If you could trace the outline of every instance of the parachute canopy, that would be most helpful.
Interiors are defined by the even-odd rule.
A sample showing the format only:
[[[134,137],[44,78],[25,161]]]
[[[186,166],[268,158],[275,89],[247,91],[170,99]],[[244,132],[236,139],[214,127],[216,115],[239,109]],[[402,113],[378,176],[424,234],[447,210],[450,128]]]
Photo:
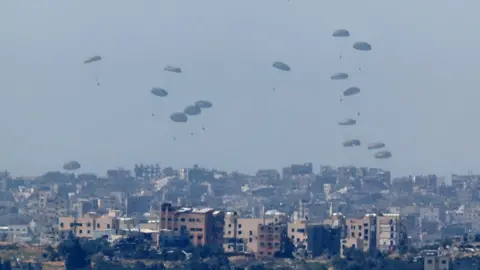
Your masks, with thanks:
[[[354,119],[349,118],[338,122],[339,125],[344,126],[354,125],[356,124],[356,120]]]
[[[344,80],[348,79],[349,75],[346,73],[337,73],[333,74],[330,78],[332,80]]]
[[[360,93],[360,89],[357,87],[350,87],[344,91],[343,94],[345,96],[350,96],[355,95],[359,93]]]
[[[389,151],[382,151],[375,153],[374,157],[378,159],[387,159],[392,157],[392,153]]]
[[[174,122],[180,123],[184,123],[188,121],[188,118],[186,114],[179,112],[175,112],[170,115],[170,119]]]
[[[165,67],[164,70],[165,71],[176,73],[181,73],[182,71],[182,69],[178,67],[168,65],[168,66]]]
[[[288,65],[282,62],[274,62],[273,65],[273,67],[283,71],[290,71],[291,69]]]
[[[165,89],[156,87],[155,87],[151,89],[151,93],[156,96],[162,97],[166,97],[168,94],[168,93]]]
[[[67,170],[68,171],[73,171],[78,169],[82,166],[81,165],[79,162],[75,161],[72,161],[68,162],[63,165],[63,169]]]
[[[367,146],[369,150],[376,149],[380,149],[385,147],[386,146],[385,143],[377,142],[373,142],[375,143],[371,143]]]
[[[201,112],[201,108],[197,106],[194,105],[190,105],[186,107],[183,112],[184,112],[184,114],[191,116],[199,115]]]
[[[349,31],[345,29],[339,29],[335,30],[332,34],[333,37],[349,37],[350,35]]]
[[[86,64],[102,60],[102,57],[100,56],[94,56],[84,61],[85,65]]]
[[[356,139],[351,139],[353,140],[349,140],[345,141],[342,143],[344,147],[349,147],[360,146],[361,144],[360,140]]]
[[[207,108],[211,108],[213,105],[210,101],[204,100],[200,100],[196,102],[195,103],[194,105],[199,108],[203,109]]]
[[[370,51],[372,48],[370,44],[366,42],[355,42],[353,46],[354,49],[362,51]]]

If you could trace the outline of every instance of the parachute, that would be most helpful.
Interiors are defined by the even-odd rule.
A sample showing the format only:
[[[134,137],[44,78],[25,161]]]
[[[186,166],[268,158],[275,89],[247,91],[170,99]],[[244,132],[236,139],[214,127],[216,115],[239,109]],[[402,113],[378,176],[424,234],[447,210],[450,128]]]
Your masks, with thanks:
[[[91,73],[92,72],[95,78],[98,87],[99,85],[100,87],[99,76],[100,66],[99,68],[98,64],[93,65],[96,66],[94,70],[92,67]],[[90,64],[94,62],[98,62],[98,61],[102,60],[102,57],[98,55],[96,56],[94,56],[84,61],[84,64]]]
[[[372,47],[369,43],[365,42],[356,42],[353,44],[353,48],[360,51],[369,51],[373,48]]]
[[[288,65],[282,62],[274,62],[272,66],[275,68],[276,68],[283,71],[290,71],[291,69]]]
[[[349,37],[350,35],[349,31],[345,29],[339,29],[335,30],[332,34],[333,37]]]
[[[183,112],[187,115],[189,116],[193,116],[201,114],[201,108],[197,106],[193,105],[190,105],[186,107]]]
[[[100,56],[94,56],[84,61],[84,64],[88,64],[94,62],[102,60],[102,57]]]
[[[346,73],[337,73],[333,74],[330,78],[332,80],[345,80],[349,78],[349,75]]]
[[[180,123],[184,123],[188,121],[188,118],[186,114],[181,112],[175,112],[170,115],[170,119],[174,122]]]
[[[349,119],[345,119],[337,123],[342,126],[347,126],[354,125],[356,124],[356,120],[355,119],[347,118]]]
[[[382,151],[375,153],[374,157],[377,159],[388,159],[392,157],[392,153],[389,151]]]
[[[168,67],[167,65],[164,69],[164,71],[175,73],[182,73],[182,69],[178,67],[168,65]]]
[[[344,91],[343,94],[345,96],[352,96],[360,93],[360,89],[357,87],[350,87]]]
[[[380,149],[385,147],[386,145],[385,143],[377,142],[373,143],[371,143],[366,147],[370,150],[375,149]]]
[[[210,108],[214,105],[209,101],[205,100],[200,100],[196,102],[195,101],[194,105],[199,108],[202,109]]]
[[[343,142],[342,145],[345,147],[349,147],[360,146],[361,144],[360,140],[356,139],[351,139],[353,140],[348,140]]]
[[[156,87],[155,87],[151,89],[151,93],[156,96],[161,97],[165,97],[169,94],[168,93],[165,89]]]
[[[67,170],[68,171],[72,171],[80,169],[81,165],[79,162],[75,161],[71,161],[69,162],[68,162],[63,165],[63,169]]]

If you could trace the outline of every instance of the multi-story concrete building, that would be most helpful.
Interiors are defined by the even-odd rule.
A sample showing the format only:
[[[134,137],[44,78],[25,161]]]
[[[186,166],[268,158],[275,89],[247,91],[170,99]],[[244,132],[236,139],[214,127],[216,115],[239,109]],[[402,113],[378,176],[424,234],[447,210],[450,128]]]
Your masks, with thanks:
[[[236,212],[228,212],[225,217],[224,237],[225,241],[224,247],[225,251],[230,252],[236,251],[239,252],[249,252],[253,253],[258,257],[272,257],[283,248],[283,239],[287,236],[287,218],[283,213],[278,213],[272,216],[261,218],[239,218]]]
[[[300,200],[298,210],[294,212],[294,220],[306,220],[310,223],[321,223],[327,218],[329,210],[329,204],[323,201],[321,202],[303,202],[303,200]]]
[[[77,237],[92,239],[94,235],[94,231],[97,230],[99,231],[104,230],[119,229],[119,220],[116,212],[112,212],[108,214],[103,216],[93,212],[91,212],[86,214],[81,217],[59,217],[58,229],[60,233],[62,238],[66,237],[70,231],[74,233]]]
[[[335,255],[339,254],[340,250],[340,244],[341,228],[333,228],[329,225],[317,224],[312,224],[305,221],[298,221],[288,224],[288,236],[294,245],[297,251],[303,250],[307,254],[297,254],[302,256],[317,257],[324,254]]]
[[[406,229],[403,223],[399,214],[382,214],[377,216],[376,241],[377,249],[383,252],[392,251],[399,247],[399,246],[406,245],[407,238],[407,234]]]
[[[425,251],[424,254],[424,270],[449,270],[450,268],[450,258],[447,256],[439,254],[437,250],[434,250],[430,251]]]
[[[353,247],[363,250],[365,252],[376,248],[376,226],[377,218],[375,214],[366,214],[363,218],[355,219],[354,218],[346,219],[346,235],[347,241],[344,242],[343,248],[348,247],[348,248]],[[354,239],[356,240],[349,240]]]
[[[159,215],[160,217],[157,230],[161,230],[165,229],[170,230],[177,231],[183,234],[188,234],[190,241],[193,245],[200,246],[208,245],[212,247],[217,246],[221,247],[223,243],[223,231],[225,219],[223,211],[217,211],[212,208],[195,209],[193,208],[182,208],[173,206],[169,203],[163,203],[161,207]]]

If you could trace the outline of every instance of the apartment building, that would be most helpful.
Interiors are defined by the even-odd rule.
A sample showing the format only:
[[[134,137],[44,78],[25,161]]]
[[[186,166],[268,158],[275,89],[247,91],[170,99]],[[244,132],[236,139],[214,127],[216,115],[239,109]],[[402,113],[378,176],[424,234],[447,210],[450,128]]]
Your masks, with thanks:
[[[352,218],[346,219],[346,238],[342,242],[342,249],[347,248],[357,248],[363,250],[365,253],[371,249],[376,249],[376,245],[377,243],[376,238],[377,216],[374,214],[368,214],[363,217],[358,219]]]
[[[297,253],[303,249],[304,253],[298,255],[306,257],[317,257],[323,255],[323,254],[336,255],[340,253],[340,244],[341,228],[334,228],[328,225],[320,224],[314,224],[310,223],[306,220],[303,220],[288,224],[288,236],[294,245],[297,251]]]
[[[228,212],[225,217],[224,237],[225,241],[224,246],[224,250],[228,252],[249,252],[253,253],[258,257],[272,257],[274,254],[282,249],[284,237],[287,233],[287,216],[281,213],[276,213],[273,215],[262,218],[240,218],[236,212]]]
[[[449,270],[450,268],[450,259],[448,256],[439,254],[440,253],[436,250],[433,250],[429,251],[425,251],[424,254],[424,270]]]
[[[407,244],[407,237],[406,228],[403,223],[400,214],[379,214],[376,219],[377,225],[376,238],[376,242],[377,249],[383,252],[393,251],[400,246]]]
[[[87,213],[81,217],[59,217],[58,229],[60,233],[62,238],[66,237],[70,231],[74,233],[77,237],[84,238],[92,239],[94,236],[94,231],[99,231],[115,229],[119,229],[119,220],[116,212],[110,212],[107,214],[102,216],[94,212],[89,212],[91,213]]]
[[[205,208],[201,209],[178,207],[173,206],[169,203],[162,203],[159,214],[159,221],[157,225],[157,230],[170,230],[179,232],[182,234],[188,234],[191,243],[196,246],[201,246],[208,245],[212,247],[215,246],[221,247],[223,243],[223,231],[225,219],[225,214],[221,211],[217,211],[212,208]]]

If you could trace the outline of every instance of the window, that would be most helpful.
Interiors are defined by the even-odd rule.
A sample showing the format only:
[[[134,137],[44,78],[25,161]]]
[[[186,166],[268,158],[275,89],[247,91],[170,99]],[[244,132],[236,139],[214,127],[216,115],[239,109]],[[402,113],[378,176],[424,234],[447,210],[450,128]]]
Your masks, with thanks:
[[[84,232],[81,230],[79,230],[79,234],[82,234]]]
[[[70,223],[70,227],[74,227],[74,224],[72,223]]]
[[[180,220],[181,222],[185,222],[185,218],[181,218]]]
[[[92,232],[89,230],[87,230],[87,234],[90,234]]]
[[[242,224],[238,224],[238,228],[242,228]]]
[[[107,224],[107,229],[110,229],[110,224]]]
[[[446,264],[448,262],[446,260],[442,260],[441,263],[442,264]]]
[[[232,226],[232,224],[228,224],[228,227],[231,228]]]
[[[238,234],[241,235],[242,235],[242,231],[238,231]]]
[[[100,223],[97,223],[97,228],[100,228]]]
[[[250,244],[253,240],[252,238],[249,238],[249,239]]]
[[[60,224],[61,229],[62,228],[64,227],[64,223],[62,221]]]
[[[228,231],[228,235],[232,234],[231,233],[231,231]]]
[[[249,235],[253,235],[253,233],[250,229],[249,234]]]
[[[91,227],[91,223],[89,221],[87,224],[87,227]]]
[[[428,264],[432,264],[433,262],[430,258],[427,262]]]

